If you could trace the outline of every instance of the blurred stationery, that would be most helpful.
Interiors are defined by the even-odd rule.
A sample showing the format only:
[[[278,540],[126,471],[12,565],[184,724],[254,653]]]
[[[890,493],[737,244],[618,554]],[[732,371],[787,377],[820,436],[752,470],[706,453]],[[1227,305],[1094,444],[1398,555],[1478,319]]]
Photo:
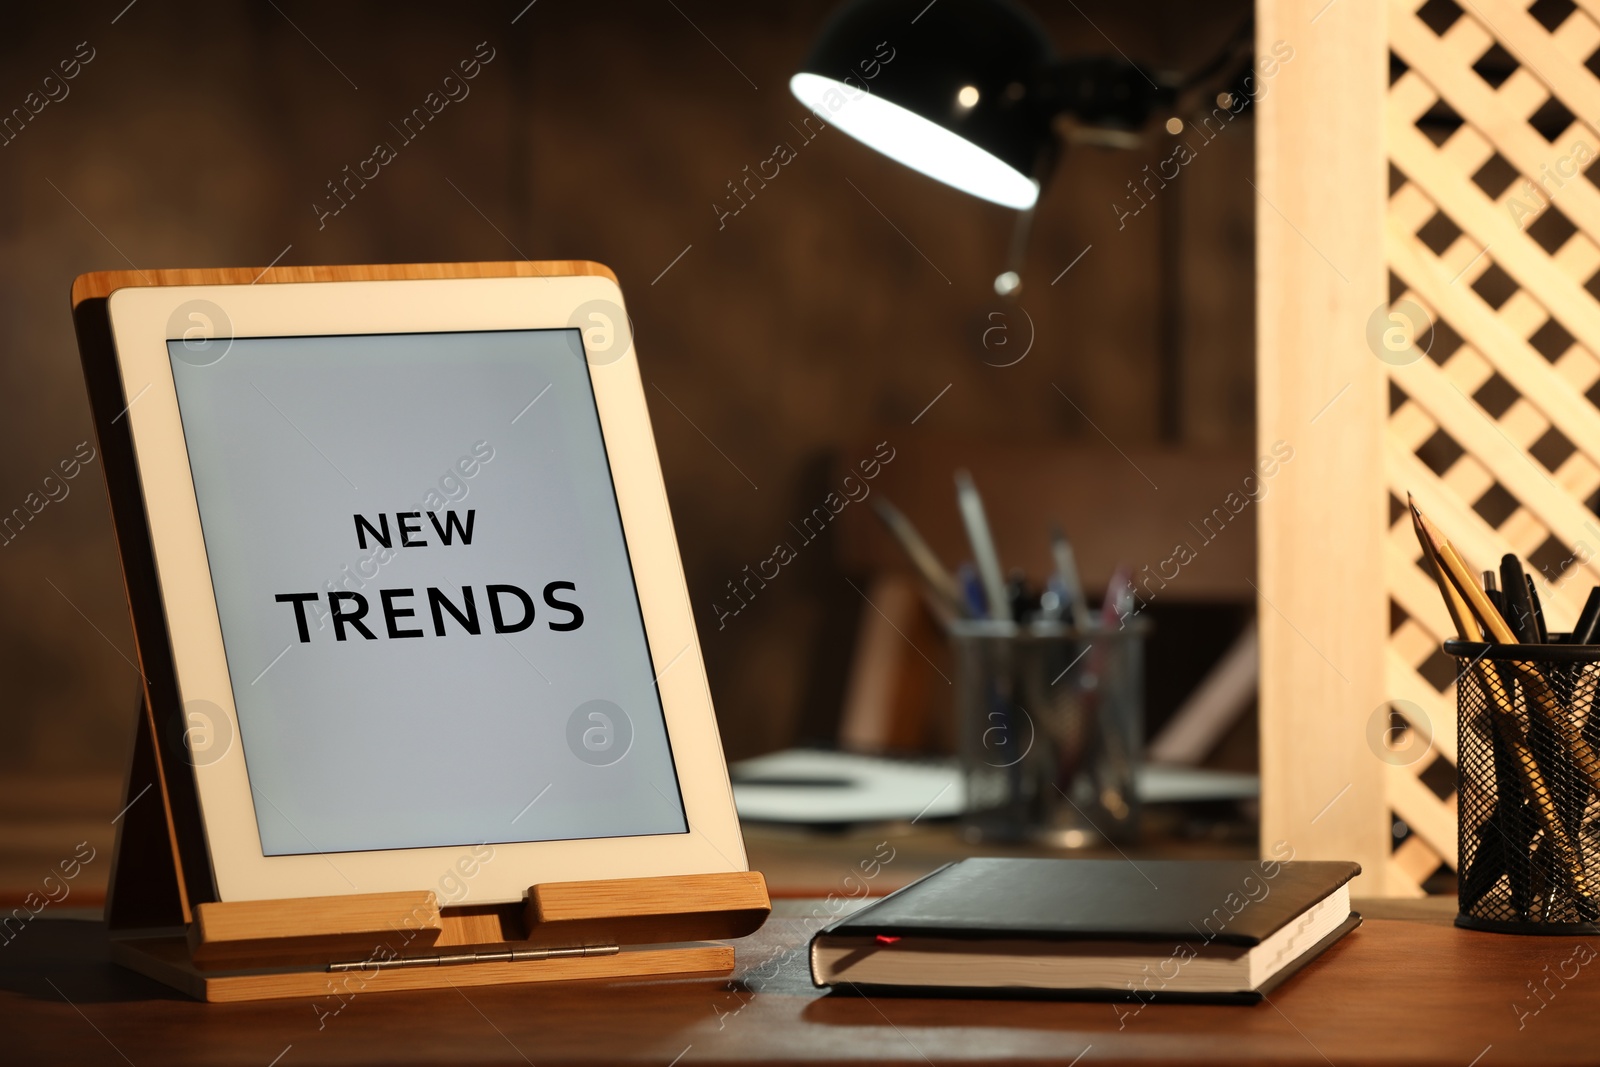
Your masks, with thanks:
[[[913,820],[926,821],[954,817],[964,809],[966,791],[955,760],[894,759],[828,750],[789,749],[733,763],[729,771],[741,820],[800,825],[828,825]]]
[[[915,820],[919,824],[957,817],[965,811],[967,790],[958,759],[906,759],[818,749],[787,749],[729,764],[739,818],[747,822],[796,825],[834,825]],[[1259,777],[1252,774],[1143,763],[1134,770],[1135,793],[1147,804],[1222,803],[1253,800],[1260,795]]]
[[[951,575],[902,513],[880,498],[876,510],[912,563],[928,600],[944,624],[955,660],[954,689],[958,743],[965,794],[964,832],[974,840],[1023,841],[1078,848],[1103,840],[1131,840],[1137,833],[1139,808],[1136,769],[1143,740],[1143,636],[1146,631],[1128,568],[1117,568],[1096,612],[1088,604],[1072,547],[1058,524],[1048,528],[1051,572],[1036,585],[1021,570],[1005,571],[984,504],[970,473],[959,469],[954,476],[957,510],[972,556]]]
[[[1032,584],[1021,570],[1012,570],[1008,575],[1000,560],[988,515],[974,480],[966,470],[955,471],[957,511],[972,554],[970,562],[960,563],[953,573],[946,568],[910,520],[896,506],[879,496],[872,507],[908,559],[936,613],[946,620],[973,619],[1023,623],[1062,623],[1082,633],[1105,627],[1120,628],[1136,612],[1136,596],[1129,569],[1121,568],[1114,574],[1098,613],[1091,610],[1071,544],[1059,524],[1052,524],[1048,531],[1052,570],[1040,584]]]
[[[811,941],[813,982],[867,992],[893,990],[945,996],[1001,991],[1089,999],[1255,1002],[1362,922],[1351,909],[1348,883],[1361,869],[1351,862],[1172,861],[976,858],[954,863],[822,929]]]

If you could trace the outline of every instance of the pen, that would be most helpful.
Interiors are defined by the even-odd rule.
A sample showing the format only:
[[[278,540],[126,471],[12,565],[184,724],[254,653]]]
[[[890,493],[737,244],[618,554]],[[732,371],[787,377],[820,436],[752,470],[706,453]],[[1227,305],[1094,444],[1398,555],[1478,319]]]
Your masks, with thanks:
[[[1101,606],[1101,624],[1106,629],[1120,629],[1133,613],[1135,605],[1134,589],[1131,580],[1131,573],[1126,566],[1119,565],[1114,571]]]
[[[1498,589],[1497,576],[1495,570],[1483,570],[1482,575],[1485,595],[1503,619],[1508,618],[1508,610],[1503,593]]]
[[[1090,616],[1072,546],[1059,526],[1052,525],[1050,533],[1052,553],[1056,574],[1067,600],[1064,614],[1074,627],[1080,630],[1086,629],[1090,622]]]
[[[1593,643],[1597,629],[1600,625],[1600,586],[1592,589],[1572,630],[1570,642],[1574,644],[1585,645]]]
[[[1533,643],[1538,639],[1533,620],[1533,606],[1528,594],[1528,588],[1520,561],[1514,554],[1508,553],[1502,557],[1500,565],[1501,587],[1511,631],[1519,643]]]
[[[1499,590],[1490,588],[1485,590],[1485,595],[1498,613],[1504,618],[1508,615],[1503,596]]]
[[[959,507],[968,538],[973,551],[974,562],[983,586],[989,617],[997,620],[1012,621],[1012,615],[1002,570],[981,498],[969,473],[963,469],[955,473]]]
[[[956,580],[959,584],[965,614],[970,617],[980,619],[988,617],[988,605],[983,585],[972,563],[963,562],[958,568]]]
[[[1093,653],[1090,658],[1090,674],[1098,680],[1094,691],[1085,695],[1087,705],[1093,709],[1108,767],[1103,778],[1092,765],[1091,770],[1097,779],[1098,800],[1107,811],[1120,818],[1128,813],[1128,799],[1119,783],[1132,780],[1132,761],[1127,742],[1108,702],[1102,698],[1108,653],[1106,643],[1119,639],[1109,632],[1089,639]],[[1120,630],[1134,613],[1135,601],[1131,573],[1127,567],[1119,565],[1115,570],[1106,591],[1100,610],[1101,628],[1105,631]]]
[[[1532,575],[1524,575],[1531,609],[1532,628],[1539,643],[1549,643],[1549,638],[1541,603]]]
[[[1034,594],[1028,585],[1024,571],[1013,569],[1007,580],[1007,594],[1013,618],[1019,622],[1029,622],[1038,615],[1041,607],[1040,597]]]
[[[1043,621],[1061,621],[1069,612],[1069,598],[1059,577],[1052,573],[1047,579],[1045,586],[1040,595],[1040,603],[1039,618]]]

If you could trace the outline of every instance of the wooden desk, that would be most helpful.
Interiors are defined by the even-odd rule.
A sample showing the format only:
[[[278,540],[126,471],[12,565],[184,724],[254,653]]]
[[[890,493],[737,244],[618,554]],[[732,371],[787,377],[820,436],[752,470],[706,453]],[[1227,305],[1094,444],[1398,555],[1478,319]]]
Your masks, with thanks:
[[[0,777],[0,912],[7,912],[40,888],[40,879],[63,858],[73,856],[77,842],[87,841],[96,854],[73,882],[68,905],[96,909],[104,904],[114,845],[114,817],[124,805],[122,776],[14,774]],[[851,891],[844,883],[861,862],[880,854],[879,841],[893,848],[894,861],[884,866],[868,887],[873,895],[884,895],[951,861],[975,855],[1044,856],[1061,854],[1036,847],[969,844],[949,822],[912,824],[903,822],[820,833],[800,828],[748,823],[742,828],[751,868],[765,874],[772,897],[818,897]],[[1152,832],[1142,844],[1080,850],[1072,855],[1097,858],[1252,859],[1259,855],[1254,841],[1175,841]]]
[[[665,1067],[711,1061],[943,1064],[956,1061],[1015,1060],[1064,1064],[1169,1063],[1354,1065],[1383,1063],[1489,1067],[1512,1062],[1550,1067],[1600,1060],[1600,958],[1586,965],[1519,1028],[1514,1003],[1536,1006],[1525,983],[1540,981],[1573,953],[1575,939],[1509,937],[1458,931],[1449,925],[1453,900],[1365,905],[1368,922],[1278,991],[1270,1003],[1247,1008],[1153,1004],[1121,1021],[1108,1004],[825,996],[810,986],[804,950],[816,902],[786,901],[763,932],[737,943],[741,970],[734,981],[477,989],[451,992],[354,995],[339,1013],[320,1020],[309,1001],[205,1006],[105,963],[105,936],[90,922],[37,920],[0,953],[0,1060],[8,1064],[164,1064],[225,1063],[285,1067],[319,1064],[539,1064],[615,1062]]]

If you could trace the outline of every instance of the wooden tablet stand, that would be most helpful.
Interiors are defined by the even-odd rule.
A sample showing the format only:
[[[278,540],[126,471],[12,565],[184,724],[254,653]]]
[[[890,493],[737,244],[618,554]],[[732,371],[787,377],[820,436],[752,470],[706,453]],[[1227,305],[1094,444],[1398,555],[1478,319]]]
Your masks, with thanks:
[[[264,901],[190,904],[176,855],[159,752],[152,739],[152,717],[141,707],[123,814],[120,818],[107,912],[113,961],[200,999],[214,1002],[307,997],[328,999],[328,1012],[358,992],[592,979],[722,977],[734,969],[732,946],[684,943],[740,937],[759,929],[771,910],[764,879],[757,871],[533,885],[524,904],[441,906],[433,890]]]
[[[171,713],[176,689],[135,471],[120,459],[132,450],[102,448],[145,686],[106,907],[113,961],[208,1002],[317,997],[319,1012],[334,1013],[355,993],[389,989],[419,989],[575,980],[712,977],[732,972],[735,951],[728,945],[693,943],[744,936],[759,928],[771,910],[764,879],[756,871],[532,885],[525,902],[506,905],[442,905],[433,890],[265,901],[215,902],[192,775],[158,739],[155,706]],[[595,274],[611,277],[605,266],[577,261],[119,272],[84,275],[72,287],[74,315],[96,427],[101,439],[127,431],[117,420],[128,406],[115,371],[105,300],[114,289],[126,286]]]

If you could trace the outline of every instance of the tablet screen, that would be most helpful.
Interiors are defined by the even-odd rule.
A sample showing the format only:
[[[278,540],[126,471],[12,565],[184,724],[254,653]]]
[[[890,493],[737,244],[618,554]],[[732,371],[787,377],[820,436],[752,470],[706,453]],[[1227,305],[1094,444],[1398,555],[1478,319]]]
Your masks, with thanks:
[[[235,339],[222,348],[168,343],[257,821],[267,856],[683,833],[687,825],[655,680],[658,669],[649,652],[580,334],[576,329]]]

